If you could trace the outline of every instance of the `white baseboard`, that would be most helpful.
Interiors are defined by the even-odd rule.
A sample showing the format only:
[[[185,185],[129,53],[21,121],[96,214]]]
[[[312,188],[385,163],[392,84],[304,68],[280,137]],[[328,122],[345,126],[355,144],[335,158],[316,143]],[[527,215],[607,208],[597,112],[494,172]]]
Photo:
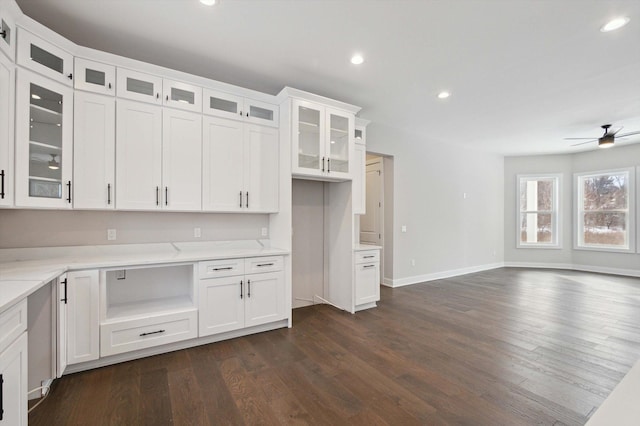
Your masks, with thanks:
[[[452,277],[504,267],[511,268],[559,269],[600,273],[636,277],[640,277],[640,270],[626,269],[587,265],[583,265],[559,263],[519,262],[500,262],[498,263],[488,264],[434,273],[396,279],[384,278],[382,285],[395,288],[425,282]]]
[[[458,276],[476,272],[479,272],[504,267],[504,263],[500,262],[490,264],[480,265],[469,267],[421,275],[390,280],[389,279],[390,285],[384,282],[382,284],[395,288],[419,283]],[[383,280],[387,282],[387,279]]]

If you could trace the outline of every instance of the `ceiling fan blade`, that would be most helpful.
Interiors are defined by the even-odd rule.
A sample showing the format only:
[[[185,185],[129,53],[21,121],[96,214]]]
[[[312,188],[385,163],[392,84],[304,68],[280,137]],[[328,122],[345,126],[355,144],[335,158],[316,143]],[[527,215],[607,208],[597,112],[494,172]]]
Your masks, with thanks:
[[[570,145],[572,146],[577,146],[598,141],[598,139],[592,139],[588,141],[575,144]]]
[[[578,138],[562,138],[565,140],[598,140],[591,137],[580,137]]]
[[[620,126],[618,129],[612,132],[609,132],[606,134],[613,135],[615,136],[618,132],[624,128],[624,126]]]
[[[629,136],[637,135],[640,134],[640,131],[632,131],[634,132],[629,132],[615,136],[618,138],[621,138]]]

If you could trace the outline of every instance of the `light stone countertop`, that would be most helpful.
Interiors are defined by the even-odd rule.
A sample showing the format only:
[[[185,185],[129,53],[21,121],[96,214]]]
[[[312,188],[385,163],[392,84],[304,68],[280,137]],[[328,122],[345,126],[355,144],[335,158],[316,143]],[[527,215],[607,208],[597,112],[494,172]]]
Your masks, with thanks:
[[[354,251],[377,250],[381,250],[382,248],[381,246],[366,244],[356,244],[355,248],[354,246]]]
[[[0,249],[0,313],[39,289],[46,284],[68,271],[107,268],[116,268],[171,263],[194,262],[206,260],[283,255],[288,255],[289,251],[270,247],[268,241],[256,240],[242,240],[240,241],[231,241],[117,245],[57,247],[22,249]]]

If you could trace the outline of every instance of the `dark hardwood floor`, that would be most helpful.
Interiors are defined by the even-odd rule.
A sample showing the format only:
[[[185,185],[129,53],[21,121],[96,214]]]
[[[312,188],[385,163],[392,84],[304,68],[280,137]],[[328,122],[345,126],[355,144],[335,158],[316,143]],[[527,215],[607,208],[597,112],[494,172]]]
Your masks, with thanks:
[[[294,327],[193,348],[66,376],[56,381],[49,396],[29,415],[30,425],[224,425],[284,424],[505,425],[582,425],[640,357],[640,279],[569,271],[515,269],[500,269],[395,289],[383,288],[379,308],[351,315],[323,305],[294,310]]]

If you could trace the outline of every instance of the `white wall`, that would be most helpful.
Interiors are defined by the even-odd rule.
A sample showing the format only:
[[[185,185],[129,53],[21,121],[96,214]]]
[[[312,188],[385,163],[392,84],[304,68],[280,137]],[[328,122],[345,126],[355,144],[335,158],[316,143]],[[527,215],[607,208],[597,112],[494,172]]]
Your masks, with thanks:
[[[0,248],[9,248],[140,243],[151,243],[185,241],[201,241],[255,239],[261,238],[261,227],[269,227],[269,216],[261,214],[223,214],[201,213],[76,211],[0,209]],[[107,228],[114,228],[117,232],[117,241],[106,241]],[[195,226],[201,228],[202,238],[193,238]]]
[[[394,156],[393,187],[393,285],[397,286],[484,269],[503,263],[504,237],[504,162],[501,156],[435,142],[413,135],[402,133],[395,129],[374,122],[367,129],[367,151]],[[407,233],[401,233],[401,225],[407,225]],[[411,259],[415,259],[415,266],[411,266]]]
[[[605,150],[595,150],[573,154],[559,155],[508,157],[504,160],[505,182],[505,261],[507,265],[517,265],[536,264],[540,266],[573,266],[584,269],[635,274],[640,274],[640,254],[600,252],[573,249],[573,173],[640,166],[640,144],[632,145],[617,145],[613,148]],[[563,181],[560,195],[562,232],[562,250],[546,249],[516,248],[517,235],[516,226],[517,200],[516,174],[548,173],[563,173]],[[640,212],[636,212],[636,221],[640,220]],[[640,234],[635,237],[640,239]]]

